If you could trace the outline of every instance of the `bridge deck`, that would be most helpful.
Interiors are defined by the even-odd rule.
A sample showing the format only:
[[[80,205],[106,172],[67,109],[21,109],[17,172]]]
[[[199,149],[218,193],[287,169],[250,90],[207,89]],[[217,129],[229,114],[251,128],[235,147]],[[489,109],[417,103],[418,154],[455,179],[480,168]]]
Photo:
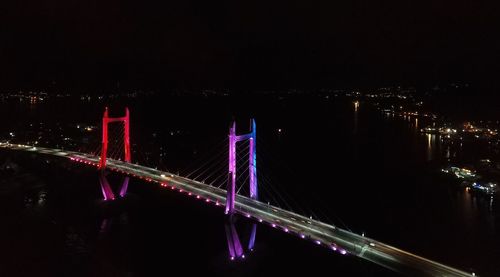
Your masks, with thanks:
[[[239,195],[236,196],[235,210],[242,215],[253,219],[288,233],[294,234],[303,239],[308,239],[319,245],[327,247],[344,255],[353,255],[401,273],[414,276],[474,276],[468,273],[421,257],[380,242],[316,220],[310,219],[301,215]],[[161,184],[170,188],[193,196],[203,201],[214,203],[224,207],[226,196],[226,190],[211,186],[167,172],[129,163],[108,159],[107,168],[111,170]],[[69,158],[73,160],[95,166],[99,164],[99,157],[86,154],[55,149],[8,144],[0,144],[0,148],[4,148],[12,150],[21,150]]]

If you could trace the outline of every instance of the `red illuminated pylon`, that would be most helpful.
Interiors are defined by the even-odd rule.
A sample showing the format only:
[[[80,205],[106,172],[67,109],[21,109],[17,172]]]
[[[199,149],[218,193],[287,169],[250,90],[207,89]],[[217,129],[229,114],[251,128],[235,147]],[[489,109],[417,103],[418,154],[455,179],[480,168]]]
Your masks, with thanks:
[[[108,145],[108,124],[114,122],[123,122],[124,126],[124,162],[131,162],[130,141],[129,134],[130,136],[129,121],[129,111],[127,107],[125,117],[111,118],[108,115],[108,109],[106,106],[103,118],[103,124],[102,128],[103,132],[102,137],[102,145],[101,156],[99,164],[100,173],[99,174],[99,179],[101,184],[101,188],[103,193],[104,200],[114,200],[115,198],[114,194],[105,176],[104,172],[106,165]],[[126,193],[129,179],[130,178],[126,177],[122,185],[120,192],[120,196],[123,197]]]
[[[99,167],[102,170],[104,170],[106,166],[107,153],[108,147],[108,124],[114,122],[123,122],[124,126],[124,161],[131,162],[130,144],[129,131],[130,133],[129,124],[129,111],[127,107],[125,117],[111,118],[108,115],[108,109],[106,106],[103,118],[103,122],[102,131],[103,129],[102,138],[102,144],[101,157]]]

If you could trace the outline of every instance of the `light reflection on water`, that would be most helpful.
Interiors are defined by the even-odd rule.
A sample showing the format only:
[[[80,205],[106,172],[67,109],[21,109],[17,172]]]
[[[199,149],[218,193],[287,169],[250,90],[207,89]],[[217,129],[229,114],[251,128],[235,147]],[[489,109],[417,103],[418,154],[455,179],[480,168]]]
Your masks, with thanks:
[[[354,123],[353,132],[355,135],[358,131],[358,115],[359,105],[359,101],[355,101],[354,104]]]
[[[436,154],[436,135],[434,134],[426,134],[427,140],[427,160],[430,161],[434,159]]]
[[[40,208],[44,207],[47,200],[47,196],[48,192],[46,189],[40,189],[39,191],[30,193],[24,196],[24,206],[26,210],[32,210],[30,209]]]

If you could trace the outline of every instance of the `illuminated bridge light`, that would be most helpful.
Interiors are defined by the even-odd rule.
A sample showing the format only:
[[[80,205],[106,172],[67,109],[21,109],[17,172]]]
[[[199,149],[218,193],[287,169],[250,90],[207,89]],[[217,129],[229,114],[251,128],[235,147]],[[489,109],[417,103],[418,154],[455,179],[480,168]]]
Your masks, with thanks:
[[[322,243],[318,240],[316,240],[316,244],[319,245]]]
[[[246,215],[248,219],[249,218],[252,216],[249,214]]]
[[[303,239],[305,239],[305,235],[303,234],[302,234],[299,236]]]
[[[198,199],[200,199],[200,196],[198,195],[195,197]]]
[[[230,259],[232,262],[234,260],[234,256],[231,256]]]
[[[286,228],[283,230],[288,233],[290,231],[288,230],[290,229]]]
[[[343,255],[344,255],[348,252],[347,251],[343,249],[339,251],[341,252],[340,253]]]
[[[273,223],[272,226],[274,229],[276,226],[276,224]]]
[[[190,196],[193,194],[190,192],[187,194]]]
[[[259,219],[259,222],[263,222],[263,220],[261,219]]]
[[[205,202],[209,203],[211,201],[208,199],[206,199]]]
[[[217,200],[215,204],[217,206],[219,206],[219,202]]]
[[[338,249],[334,246],[331,247],[333,251],[336,251]]]

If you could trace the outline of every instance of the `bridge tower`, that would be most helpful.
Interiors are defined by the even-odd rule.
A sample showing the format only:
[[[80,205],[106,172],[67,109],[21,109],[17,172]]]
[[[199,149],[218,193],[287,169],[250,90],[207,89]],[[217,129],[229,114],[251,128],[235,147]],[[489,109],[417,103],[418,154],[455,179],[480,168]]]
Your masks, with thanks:
[[[113,118],[109,117],[108,112],[108,108],[106,107],[104,112],[102,126],[102,144],[101,155],[99,163],[99,177],[104,198],[104,200],[114,200],[115,198],[114,194],[105,176],[105,171],[107,159],[108,141],[108,124],[111,123],[118,122],[123,123],[124,129],[124,161],[130,163],[131,159],[130,144],[129,109],[125,107],[125,116]],[[128,185],[129,177],[125,177],[125,179],[120,190],[120,196],[123,197],[126,193]]]
[[[258,199],[257,182],[256,153],[256,128],[255,119],[250,120],[251,129],[249,133],[242,135],[236,135],[236,124],[233,120],[229,132],[229,166],[227,192],[225,212],[227,214],[232,214],[234,211],[235,200],[236,172],[236,143],[242,141],[249,140],[249,174],[250,196],[253,199]]]
[[[102,146],[101,157],[99,167],[101,170],[105,170],[106,163],[108,144],[108,124],[115,122],[122,122],[124,125],[124,152],[125,154],[124,161],[131,162],[130,144],[129,133],[130,132],[129,125],[129,111],[127,107],[125,110],[126,112],[124,117],[110,118],[108,115],[108,108],[106,107],[104,112],[102,130],[103,131],[102,136]]]

